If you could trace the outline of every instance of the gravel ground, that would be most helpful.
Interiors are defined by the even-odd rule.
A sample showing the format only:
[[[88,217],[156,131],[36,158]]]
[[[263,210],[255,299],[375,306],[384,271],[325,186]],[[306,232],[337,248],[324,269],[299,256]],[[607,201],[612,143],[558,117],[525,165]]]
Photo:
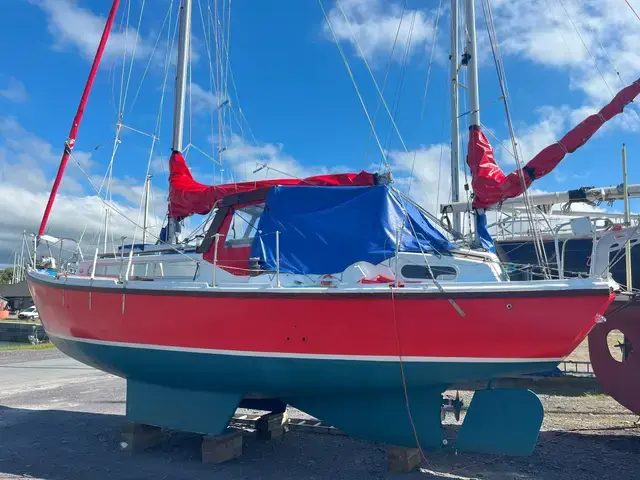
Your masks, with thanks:
[[[452,452],[426,453],[422,471],[406,474],[391,474],[386,471],[386,451],[385,446],[362,442],[342,436],[291,431],[282,438],[266,443],[246,439],[242,458],[214,467],[199,462],[199,438],[190,434],[167,433],[167,442],[146,453],[131,456],[119,450],[119,435],[125,409],[125,384],[121,379],[102,373],[66,358],[56,350],[0,352],[0,479],[29,478],[53,480],[80,479],[222,479],[260,478],[334,480],[343,479],[413,478],[500,479],[537,480],[640,479],[640,429],[634,424],[636,417],[608,397],[598,394],[586,394],[580,388],[560,389],[542,383],[535,386],[545,404],[546,416],[538,445],[533,455],[524,459],[490,455],[456,455]],[[461,392],[463,399],[468,403],[471,392]],[[297,416],[301,413],[292,410],[290,415]]]

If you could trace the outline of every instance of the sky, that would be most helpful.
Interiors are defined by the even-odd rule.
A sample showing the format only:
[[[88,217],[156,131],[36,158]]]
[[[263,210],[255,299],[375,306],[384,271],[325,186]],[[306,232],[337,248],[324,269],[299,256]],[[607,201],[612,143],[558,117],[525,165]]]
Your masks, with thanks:
[[[433,212],[450,197],[449,2],[436,0],[291,0],[268,2],[219,0],[217,23],[213,0],[194,0],[193,33],[185,131],[186,158],[196,179],[207,184],[293,175],[297,177],[329,172],[392,169],[396,184]],[[152,174],[151,223],[159,226],[166,212],[167,174],[173,104],[177,0],[123,0],[87,106],[71,162],[52,213],[48,234],[83,238],[84,244],[100,243],[106,196],[118,210],[111,215],[108,242],[120,243],[121,236],[140,238],[140,207],[146,173]],[[489,2],[506,75],[510,110],[523,162],[560,137],[570,128],[606,104],[617,90],[640,76],[640,21],[624,0],[494,0],[476,3],[480,86],[481,121],[489,130],[499,164],[507,171],[515,168],[514,157],[502,147],[511,145],[483,9]],[[13,252],[20,248],[22,233],[37,230],[64,145],[111,2],[107,0],[4,0],[0,5],[0,44],[12,46],[0,51],[0,264],[9,263]],[[550,191],[621,183],[620,147],[628,144],[629,182],[640,182],[639,114],[632,107],[601,130],[586,146],[570,156],[552,173],[535,184],[535,190]],[[464,145],[468,124],[465,68],[461,68],[460,137]],[[113,152],[119,114],[122,126]],[[633,0],[630,5],[640,13],[640,0]],[[191,219],[190,228],[203,220]],[[373,135],[367,115],[376,128]]]

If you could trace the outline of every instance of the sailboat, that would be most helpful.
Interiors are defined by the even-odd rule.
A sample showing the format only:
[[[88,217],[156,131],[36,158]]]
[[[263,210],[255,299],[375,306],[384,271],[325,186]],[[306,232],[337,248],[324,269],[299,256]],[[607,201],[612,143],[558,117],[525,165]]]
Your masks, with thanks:
[[[485,247],[466,248],[445,237],[426,211],[398,191],[387,174],[351,173],[207,186],[195,181],[183,158],[183,130],[192,0],[182,0],[176,83],[168,217],[162,243],[122,249],[122,255],[97,255],[78,264],[73,273],[59,271],[53,276],[32,267],[26,275],[47,334],[60,350],[84,363],[127,379],[127,418],[135,422],[212,435],[223,433],[238,406],[252,404],[274,409],[290,404],[360,439],[438,450],[445,444],[441,419],[442,393],[454,383],[486,382],[487,388],[476,391],[455,443],[457,450],[527,455],[534,449],[544,412],[539,398],[530,390],[490,388],[491,379],[551,369],[572,352],[599,320],[612,301],[617,284],[605,274],[610,253],[634,233],[604,235],[594,248],[592,276],[511,282],[496,254]],[[468,71],[471,109],[470,157],[482,152],[482,166],[492,150],[480,128],[474,1],[465,0],[468,39],[463,58]],[[119,3],[114,0],[38,235],[45,235],[47,221]],[[213,214],[203,242],[196,246],[174,244],[180,221],[192,214]],[[478,236],[487,239],[482,217],[478,216]],[[456,1],[451,25],[458,25]],[[167,315],[179,307],[180,315]]]

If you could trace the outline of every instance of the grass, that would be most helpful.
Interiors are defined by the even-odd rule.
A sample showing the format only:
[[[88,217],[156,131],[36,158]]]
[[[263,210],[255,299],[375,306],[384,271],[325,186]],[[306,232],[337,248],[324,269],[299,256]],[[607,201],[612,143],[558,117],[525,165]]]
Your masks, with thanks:
[[[11,323],[27,323],[36,325],[40,325],[41,323],[39,319],[34,320],[11,318],[13,319],[6,318],[8,319],[4,319],[0,320],[0,323],[6,322]]]
[[[588,390],[584,392],[582,396],[586,397],[595,398],[604,398],[608,396],[607,394],[598,391],[592,390]]]
[[[29,350],[47,350],[56,348],[53,343],[47,342],[49,343],[42,343],[35,345],[28,343],[17,343],[13,345],[0,346],[0,351]]]

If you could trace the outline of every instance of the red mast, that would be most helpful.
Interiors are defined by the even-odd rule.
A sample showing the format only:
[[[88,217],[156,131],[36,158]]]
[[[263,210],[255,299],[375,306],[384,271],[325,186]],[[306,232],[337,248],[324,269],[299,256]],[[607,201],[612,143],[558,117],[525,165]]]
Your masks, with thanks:
[[[69,136],[67,140],[57,173],[39,229],[38,236],[44,235],[50,213],[65,170],[77,136],[79,127],[90,92],[108,40],[112,26],[120,1],[121,0],[114,0],[106,22],[89,74],[79,105],[70,130]]]

